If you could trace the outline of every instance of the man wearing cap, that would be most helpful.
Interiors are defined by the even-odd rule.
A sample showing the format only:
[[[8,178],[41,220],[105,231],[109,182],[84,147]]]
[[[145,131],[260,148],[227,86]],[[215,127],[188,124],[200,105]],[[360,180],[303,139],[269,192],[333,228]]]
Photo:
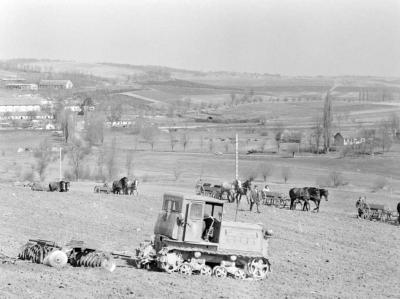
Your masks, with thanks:
[[[260,213],[259,209],[260,197],[260,193],[256,184],[252,190],[251,188],[250,195],[250,211],[252,211],[253,205],[256,204],[257,209],[257,213]]]

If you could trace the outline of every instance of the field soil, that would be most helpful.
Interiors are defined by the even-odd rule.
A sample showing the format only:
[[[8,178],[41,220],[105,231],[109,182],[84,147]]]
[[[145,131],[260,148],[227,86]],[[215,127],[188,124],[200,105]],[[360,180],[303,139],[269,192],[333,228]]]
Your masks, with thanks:
[[[398,298],[400,291],[400,226],[357,219],[354,204],[355,193],[341,189],[330,191],[329,201],[322,201],[320,213],[294,211],[261,205],[261,213],[249,212],[246,200],[242,201],[238,211],[238,221],[261,223],[275,232],[270,244],[270,258],[273,271],[265,281],[238,281],[231,278],[219,279],[213,277],[185,276],[118,266],[112,274],[101,268],[75,268],[69,265],[59,270],[44,265],[21,261],[11,264],[0,264],[0,298],[139,298],[281,298]],[[162,192],[173,190],[193,193],[193,188],[189,184],[150,182],[141,183],[139,196],[126,196],[93,194],[93,182],[72,183],[70,193],[35,192],[23,187],[15,187],[7,183],[0,184],[0,252],[16,257],[20,248],[30,238],[42,238],[64,244],[73,239],[84,241],[97,249],[133,253],[140,242],[151,237],[155,220],[160,209]],[[235,204],[226,204],[225,219],[233,219],[235,214]],[[273,184],[271,188],[285,190],[290,186]]]

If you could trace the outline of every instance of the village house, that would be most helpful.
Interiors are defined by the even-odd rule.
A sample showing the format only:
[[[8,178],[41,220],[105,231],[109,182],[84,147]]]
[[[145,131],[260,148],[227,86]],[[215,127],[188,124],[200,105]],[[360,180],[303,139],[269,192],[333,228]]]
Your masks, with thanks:
[[[10,83],[5,85],[5,88],[15,90],[38,90],[38,86],[37,84],[27,83]]]
[[[41,80],[38,85],[39,89],[52,89],[50,88],[57,89],[69,89],[73,88],[73,83],[69,80]]]
[[[339,132],[334,135],[334,141],[333,145],[336,146],[337,146],[358,145],[366,142],[366,139],[362,137],[343,137]]]

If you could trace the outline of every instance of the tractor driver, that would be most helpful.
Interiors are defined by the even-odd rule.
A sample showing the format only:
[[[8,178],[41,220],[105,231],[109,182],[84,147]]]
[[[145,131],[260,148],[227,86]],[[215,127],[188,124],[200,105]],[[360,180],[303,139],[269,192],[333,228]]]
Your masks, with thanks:
[[[202,234],[202,239],[206,241],[210,241],[210,237],[211,239],[213,236],[214,230],[214,226],[216,219],[212,216],[211,216],[206,213],[205,213],[203,218],[205,225],[205,227]]]

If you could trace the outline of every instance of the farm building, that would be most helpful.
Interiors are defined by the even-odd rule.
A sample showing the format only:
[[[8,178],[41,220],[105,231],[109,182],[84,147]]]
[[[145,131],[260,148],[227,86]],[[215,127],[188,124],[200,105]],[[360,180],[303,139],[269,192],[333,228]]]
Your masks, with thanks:
[[[27,80],[23,78],[13,77],[4,77],[6,78],[2,78],[1,80],[3,84],[19,83],[23,83]]]
[[[342,133],[336,133],[334,136],[334,146],[341,146],[354,145],[358,145],[366,142],[366,139],[362,137],[344,137],[340,134]]]
[[[59,89],[70,89],[73,87],[73,83],[69,80],[41,80],[39,83],[39,88],[42,89],[50,88]]]
[[[10,83],[5,85],[5,88],[15,90],[38,90],[38,85],[36,84],[18,83]]]
[[[31,95],[27,96],[14,96],[9,94],[0,96],[0,113],[4,113],[8,112],[13,113],[18,113],[32,111],[40,111],[43,104],[44,104],[45,100],[40,97]]]

